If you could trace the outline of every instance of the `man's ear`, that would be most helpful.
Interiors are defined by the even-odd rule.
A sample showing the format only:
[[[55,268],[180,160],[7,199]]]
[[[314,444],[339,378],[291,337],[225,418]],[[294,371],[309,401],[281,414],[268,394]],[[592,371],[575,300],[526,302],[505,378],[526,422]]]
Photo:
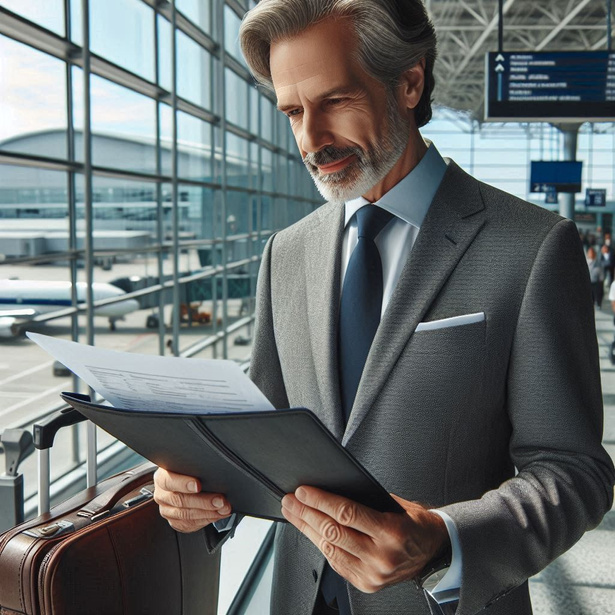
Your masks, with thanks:
[[[424,85],[425,57],[415,64],[415,65],[404,72],[399,79],[398,94],[398,98],[401,110],[411,111],[417,106],[423,93]]]

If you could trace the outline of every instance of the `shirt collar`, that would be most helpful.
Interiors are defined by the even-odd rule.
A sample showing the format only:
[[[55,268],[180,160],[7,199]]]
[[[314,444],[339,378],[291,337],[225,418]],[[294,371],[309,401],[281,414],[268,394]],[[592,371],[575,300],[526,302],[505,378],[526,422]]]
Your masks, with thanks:
[[[412,169],[409,173],[380,199],[375,204],[381,207],[415,227],[420,228],[435,194],[447,169],[447,165],[433,143],[429,142],[427,151],[416,167]],[[345,203],[345,228],[357,210],[369,203],[365,198],[359,197]]]

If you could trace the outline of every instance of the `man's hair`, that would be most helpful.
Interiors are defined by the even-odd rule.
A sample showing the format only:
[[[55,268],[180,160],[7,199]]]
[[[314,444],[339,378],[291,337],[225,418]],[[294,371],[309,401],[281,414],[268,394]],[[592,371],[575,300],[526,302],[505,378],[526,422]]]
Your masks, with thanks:
[[[400,76],[423,58],[425,59],[425,81],[423,94],[414,111],[416,125],[420,127],[428,123],[432,116],[431,99],[434,83],[433,68],[436,56],[436,33],[421,0],[260,0],[259,4],[245,15],[240,31],[240,41],[244,56],[255,78],[264,85],[273,89],[270,68],[270,47],[273,42],[289,38],[328,18],[351,18],[358,40],[358,59],[365,70],[391,90],[399,83]]]

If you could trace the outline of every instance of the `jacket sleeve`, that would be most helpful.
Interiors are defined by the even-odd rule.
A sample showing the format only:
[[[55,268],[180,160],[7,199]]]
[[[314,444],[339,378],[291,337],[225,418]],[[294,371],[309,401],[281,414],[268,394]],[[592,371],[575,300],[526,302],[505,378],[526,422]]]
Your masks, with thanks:
[[[528,279],[517,321],[507,376],[506,407],[513,429],[510,444],[510,454],[518,472],[516,476],[477,500],[456,503],[442,508],[453,520],[458,530],[463,556],[461,591],[457,615],[474,615],[527,580],[572,546],[586,531],[597,526],[613,502],[614,465],[602,445],[603,413],[597,342],[588,271],[576,226],[568,220],[561,220],[551,228],[538,251]]]

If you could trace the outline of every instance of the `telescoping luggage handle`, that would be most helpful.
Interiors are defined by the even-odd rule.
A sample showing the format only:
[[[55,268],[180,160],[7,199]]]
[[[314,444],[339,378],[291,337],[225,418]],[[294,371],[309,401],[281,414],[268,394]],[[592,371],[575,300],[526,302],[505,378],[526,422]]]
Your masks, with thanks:
[[[50,505],[50,477],[49,450],[52,446],[56,435],[59,430],[65,427],[77,424],[87,419],[73,408],[67,407],[45,418],[33,426],[33,437],[34,445],[38,452],[38,492],[39,500],[38,511],[39,515],[49,511]],[[85,401],[90,401],[90,397],[86,395],[78,395]]]

